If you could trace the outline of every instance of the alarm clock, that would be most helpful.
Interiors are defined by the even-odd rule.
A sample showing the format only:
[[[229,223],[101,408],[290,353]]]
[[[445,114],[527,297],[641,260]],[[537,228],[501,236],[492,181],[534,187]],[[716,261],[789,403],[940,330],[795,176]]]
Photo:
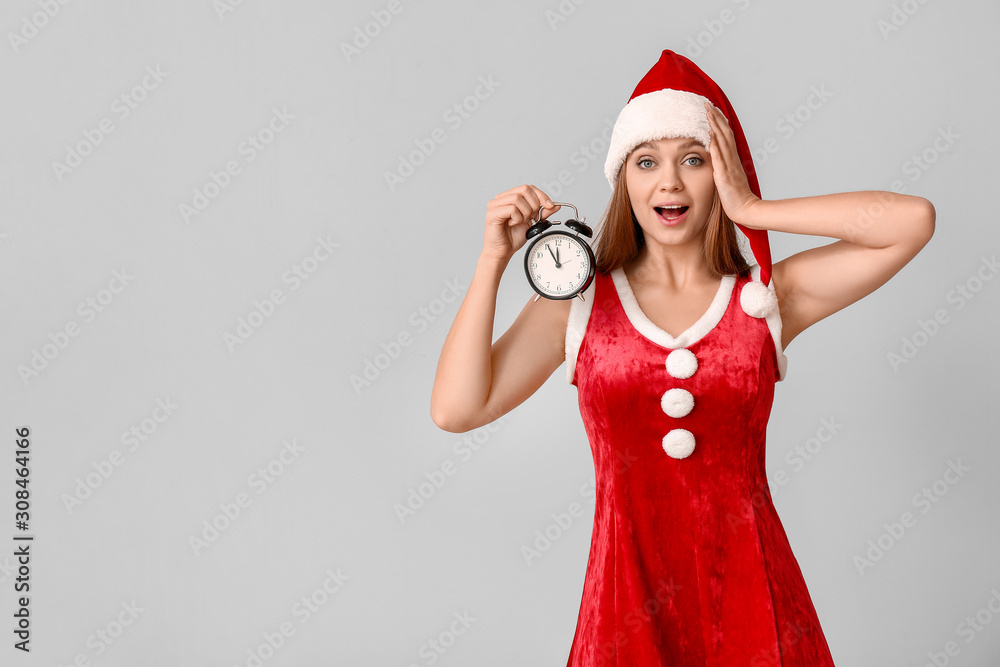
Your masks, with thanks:
[[[584,301],[583,293],[594,279],[596,262],[594,252],[584,237],[592,237],[593,232],[580,217],[575,205],[555,201],[554,206],[571,206],[577,218],[572,218],[563,223],[541,219],[541,213],[544,207],[540,207],[537,214],[538,220],[532,224],[526,232],[526,238],[529,242],[524,259],[525,272],[529,283],[536,293],[535,301],[541,296],[555,300],[566,300],[577,296]],[[563,230],[550,230],[551,226],[562,224],[574,233]]]

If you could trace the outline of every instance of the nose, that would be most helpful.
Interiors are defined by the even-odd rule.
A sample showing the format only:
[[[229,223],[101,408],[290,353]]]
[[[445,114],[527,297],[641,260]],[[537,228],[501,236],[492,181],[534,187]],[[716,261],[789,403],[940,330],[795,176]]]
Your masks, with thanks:
[[[680,178],[679,170],[676,165],[668,163],[661,167],[659,171],[659,189],[667,191],[675,191],[683,188],[683,183]]]

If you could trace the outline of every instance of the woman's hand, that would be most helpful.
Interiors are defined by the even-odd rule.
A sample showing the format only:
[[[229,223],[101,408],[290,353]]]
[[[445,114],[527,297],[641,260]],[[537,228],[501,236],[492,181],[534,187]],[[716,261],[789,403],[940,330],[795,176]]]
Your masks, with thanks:
[[[546,218],[560,208],[552,205],[551,200],[546,193],[533,185],[521,185],[501,193],[488,203],[487,208],[484,238],[483,255],[498,259],[506,263],[526,243],[526,232],[530,224],[534,222],[540,206],[545,206],[541,218]]]
[[[752,227],[748,222],[752,217],[750,212],[761,200],[751,191],[746,174],[739,157],[734,134],[725,117],[721,112],[709,103],[705,103],[709,121],[711,139],[709,149],[713,167],[713,174],[721,204],[728,217],[737,223]]]

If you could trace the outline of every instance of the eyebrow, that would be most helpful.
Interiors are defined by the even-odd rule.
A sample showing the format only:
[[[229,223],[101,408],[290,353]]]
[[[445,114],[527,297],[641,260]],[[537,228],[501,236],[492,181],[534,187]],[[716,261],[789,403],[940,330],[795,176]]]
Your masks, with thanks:
[[[680,145],[677,148],[682,151],[695,146],[704,148],[701,143],[696,140],[692,139]],[[645,142],[636,146],[636,149],[641,148],[645,148],[651,150],[658,150],[657,146],[650,142]]]

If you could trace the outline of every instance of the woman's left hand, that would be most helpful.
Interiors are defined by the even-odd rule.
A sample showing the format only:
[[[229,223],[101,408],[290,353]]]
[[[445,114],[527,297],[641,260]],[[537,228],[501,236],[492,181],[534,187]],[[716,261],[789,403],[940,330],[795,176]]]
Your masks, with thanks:
[[[751,227],[748,223],[752,218],[750,211],[761,201],[750,189],[746,173],[740,160],[733,132],[724,115],[709,103],[705,104],[711,131],[711,139],[709,148],[713,169],[713,174],[721,204],[727,216],[735,222]]]

